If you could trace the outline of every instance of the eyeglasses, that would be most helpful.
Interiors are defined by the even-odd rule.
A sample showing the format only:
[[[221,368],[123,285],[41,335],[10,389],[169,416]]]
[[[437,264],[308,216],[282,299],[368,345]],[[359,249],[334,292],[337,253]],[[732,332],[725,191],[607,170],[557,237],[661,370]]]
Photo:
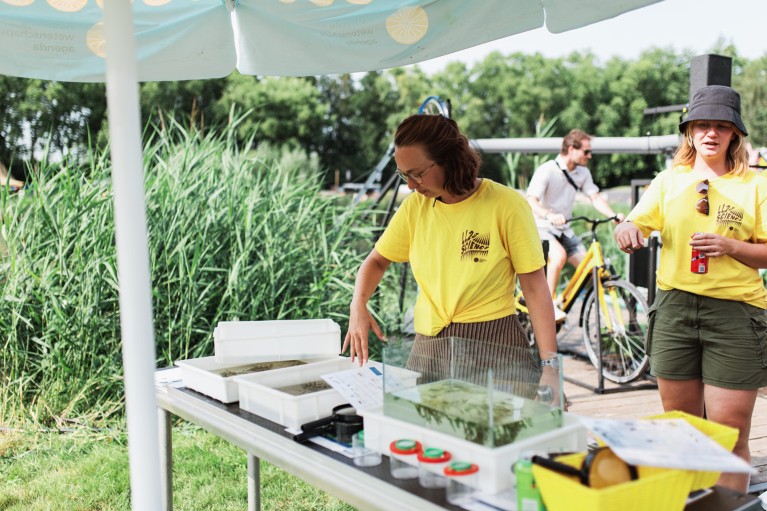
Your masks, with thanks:
[[[708,194],[709,186],[709,182],[707,179],[700,182],[696,185],[696,191],[703,195],[696,203],[696,210],[697,212],[705,215],[709,215],[709,205]]]
[[[423,170],[419,172],[415,173],[412,171],[407,173],[397,168],[396,171],[397,174],[403,181],[408,182],[409,178],[420,184],[423,182],[423,177],[436,163],[433,162]]]

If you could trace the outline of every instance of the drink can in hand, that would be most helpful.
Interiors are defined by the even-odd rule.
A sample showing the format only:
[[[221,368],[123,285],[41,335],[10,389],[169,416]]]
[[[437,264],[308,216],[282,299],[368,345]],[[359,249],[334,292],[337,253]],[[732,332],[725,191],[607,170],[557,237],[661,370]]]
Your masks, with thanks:
[[[708,271],[708,258],[705,254],[694,248],[693,247],[691,257],[691,272],[699,274],[706,274]]]

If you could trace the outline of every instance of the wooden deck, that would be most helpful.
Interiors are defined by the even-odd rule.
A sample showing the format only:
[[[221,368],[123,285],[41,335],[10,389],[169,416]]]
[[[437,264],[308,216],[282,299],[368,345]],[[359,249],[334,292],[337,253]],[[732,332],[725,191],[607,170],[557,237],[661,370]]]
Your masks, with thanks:
[[[572,403],[568,411],[581,415],[597,418],[639,418],[664,412],[657,389],[645,390],[633,390],[611,393],[600,394],[566,380],[565,385],[565,394]],[[767,388],[760,390],[753,417],[750,439],[750,447],[752,455],[752,464],[759,472],[751,477],[751,492],[755,493],[767,490]],[[560,351],[569,352],[564,361],[564,372],[565,378],[576,380],[592,387],[598,387],[597,370],[583,357],[580,330],[574,329],[559,338]],[[614,389],[620,386],[605,380],[604,389]],[[632,386],[645,385],[653,381],[648,380],[630,384]]]

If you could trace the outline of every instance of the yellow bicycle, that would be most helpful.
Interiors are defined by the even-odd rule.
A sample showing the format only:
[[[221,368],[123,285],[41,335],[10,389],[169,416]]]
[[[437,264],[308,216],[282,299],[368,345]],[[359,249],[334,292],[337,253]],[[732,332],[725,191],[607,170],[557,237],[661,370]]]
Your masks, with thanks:
[[[648,321],[648,304],[643,294],[630,282],[623,280],[604,256],[596,232],[597,225],[610,222],[616,218],[595,219],[579,216],[569,221],[582,220],[590,224],[591,242],[584,258],[561,293],[562,311],[569,313],[583,293],[583,298],[579,321],[587,354],[593,365],[599,369],[601,357],[602,374],[608,379],[617,383],[628,383],[643,375],[650,363],[645,348]],[[519,290],[515,299],[520,320],[533,341],[532,328],[522,294]],[[559,333],[561,324],[556,328]]]

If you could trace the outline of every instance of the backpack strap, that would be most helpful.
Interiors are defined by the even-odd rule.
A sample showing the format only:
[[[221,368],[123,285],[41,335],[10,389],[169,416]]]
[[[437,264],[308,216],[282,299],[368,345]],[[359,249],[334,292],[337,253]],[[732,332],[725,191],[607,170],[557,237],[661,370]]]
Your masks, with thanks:
[[[559,165],[558,161],[554,160],[557,166],[562,172],[566,178],[569,183],[574,187],[576,191],[582,191],[575,183],[571,177],[569,176],[568,172]]]

